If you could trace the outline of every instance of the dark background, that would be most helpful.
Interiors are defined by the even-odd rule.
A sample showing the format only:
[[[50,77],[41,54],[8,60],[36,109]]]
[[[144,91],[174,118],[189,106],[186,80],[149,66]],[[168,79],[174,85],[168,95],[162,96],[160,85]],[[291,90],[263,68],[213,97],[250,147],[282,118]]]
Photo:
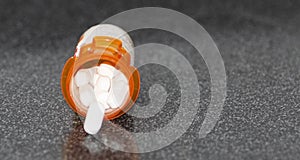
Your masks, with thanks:
[[[293,159],[300,159],[300,76],[299,71],[300,63],[300,3],[296,0],[262,0],[252,1],[231,0],[219,1],[215,0],[197,1],[167,1],[163,2],[155,1],[67,1],[57,0],[53,1],[31,0],[0,0],[0,7],[0,136],[1,140],[0,153],[0,159],[85,159],[89,158],[116,159]],[[200,57],[194,57],[196,51],[185,41],[176,35],[156,30],[141,30],[130,33],[136,45],[152,42],[163,43],[173,47],[180,51],[191,63],[197,74],[201,91],[201,98],[200,107],[192,125],[186,133],[168,147],[150,153],[138,154],[130,154],[105,148],[94,152],[83,146],[83,142],[87,136],[83,131],[81,122],[71,109],[66,105],[60,90],[60,74],[65,61],[73,55],[75,46],[80,35],[88,28],[119,12],[138,7],[150,7],[148,6],[170,8],[188,15],[200,23],[208,32],[217,44],[225,64],[227,76],[227,96],[220,119],[213,130],[205,138],[200,139],[198,135],[210,97],[210,81],[208,71],[204,62]],[[171,111],[146,122],[125,115],[113,122],[133,132],[149,131],[167,123],[176,109],[176,104],[164,106]],[[152,77],[162,76],[156,72],[164,69],[157,66],[148,65],[139,69],[142,76],[142,86],[138,104],[149,104],[148,90],[153,81],[160,81]],[[168,84],[171,93],[167,100],[171,102],[178,100],[178,84],[174,81],[166,79],[161,85]],[[130,125],[130,121],[142,121],[139,127]]]

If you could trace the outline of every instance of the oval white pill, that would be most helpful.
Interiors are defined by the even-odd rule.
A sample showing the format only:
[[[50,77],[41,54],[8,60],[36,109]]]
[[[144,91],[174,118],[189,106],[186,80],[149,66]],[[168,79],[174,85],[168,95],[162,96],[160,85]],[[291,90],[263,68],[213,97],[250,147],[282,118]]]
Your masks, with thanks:
[[[95,95],[93,89],[91,85],[88,84],[80,87],[79,88],[79,98],[82,104],[86,106],[87,108],[94,100],[95,102]]]
[[[98,93],[95,92],[96,99],[97,101],[102,103],[106,103],[107,99],[108,99],[109,93],[105,91],[100,91],[102,92]]]
[[[107,104],[103,104],[105,109],[110,109],[110,108]]]
[[[109,77],[111,80],[113,77],[114,73],[116,69],[112,66],[107,64],[101,64],[98,70],[98,73],[101,75]]]
[[[94,86],[95,85],[97,81],[100,76],[98,73],[97,75],[98,71],[98,66],[94,67],[93,67],[89,69],[89,70],[91,76],[90,80],[90,84],[92,84]]]
[[[116,73],[112,80],[113,82],[111,83],[116,83],[120,81],[125,82],[123,83],[128,84],[128,79],[126,77],[121,71],[117,70],[114,72]]]
[[[105,110],[103,104],[97,102],[93,102],[89,107],[84,124],[84,130],[89,134],[96,134],[100,129],[104,118]]]
[[[75,78],[75,82],[78,87],[85,85],[89,83],[91,77],[90,73],[88,69],[81,69],[76,73]]]
[[[110,81],[111,81],[109,77],[104,76],[100,76],[97,81],[95,85],[95,90],[101,90],[108,91],[110,87],[111,83]]]
[[[110,93],[107,100],[108,105],[112,108],[116,108],[121,107],[121,106],[124,102],[124,101],[127,97],[129,93],[129,87],[127,82],[127,84],[122,81],[112,81],[112,85],[111,88]]]

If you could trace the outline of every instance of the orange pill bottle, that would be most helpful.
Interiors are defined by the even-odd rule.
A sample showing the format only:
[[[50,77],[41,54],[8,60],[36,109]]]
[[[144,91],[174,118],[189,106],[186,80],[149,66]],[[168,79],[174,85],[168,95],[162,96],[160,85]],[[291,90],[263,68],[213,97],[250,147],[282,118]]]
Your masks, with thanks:
[[[78,90],[74,83],[74,77],[78,70],[91,68],[102,64],[106,64],[110,65],[114,67],[123,73],[127,79],[129,84],[129,95],[127,99],[123,103],[120,107],[107,109],[105,111],[105,119],[110,120],[114,119],[124,114],[132,107],[138,96],[140,87],[140,78],[138,70],[133,66],[134,53],[132,41],[129,36],[125,31],[118,27],[113,25],[107,24],[101,24],[92,27],[88,30],[81,36],[75,52],[74,56],[70,57],[65,64],[61,76],[61,87],[63,95],[65,99],[68,104],[75,112],[84,117],[86,116],[87,110],[88,108],[81,104],[79,98],[78,94]]]

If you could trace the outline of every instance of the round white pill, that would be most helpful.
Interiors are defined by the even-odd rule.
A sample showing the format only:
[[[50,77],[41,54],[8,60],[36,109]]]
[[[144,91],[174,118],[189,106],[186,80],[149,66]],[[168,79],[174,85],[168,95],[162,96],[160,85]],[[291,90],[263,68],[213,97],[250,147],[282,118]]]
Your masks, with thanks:
[[[81,69],[76,73],[75,78],[75,82],[78,87],[85,85],[89,83],[91,77],[90,73],[88,69]]]

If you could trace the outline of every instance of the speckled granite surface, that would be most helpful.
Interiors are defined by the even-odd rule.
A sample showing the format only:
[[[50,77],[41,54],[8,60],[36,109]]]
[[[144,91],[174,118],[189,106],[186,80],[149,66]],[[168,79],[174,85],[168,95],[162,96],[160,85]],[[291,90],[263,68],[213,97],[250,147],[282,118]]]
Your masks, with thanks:
[[[223,3],[216,1],[185,2],[181,1],[160,2],[127,1],[121,2],[103,1],[41,1],[37,0],[23,1],[6,0],[0,2],[0,56],[0,143],[0,159],[101,159],[300,159],[300,70],[300,5],[298,1],[269,0],[265,1],[227,1]],[[172,34],[156,30],[142,30],[131,33],[136,45],[151,42],[156,42],[166,44],[175,48],[182,53],[191,63],[197,74],[201,91],[201,98],[200,107],[192,125],[186,133],[168,147],[153,152],[141,154],[131,154],[112,150],[100,144],[88,145],[92,138],[86,135],[83,131],[81,122],[64,101],[60,89],[60,75],[64,62],[73,54],[75,45],[81,33],[91,26],[118,12],[137,7],[156,6],[171,8],[193,17],[208,31],[218,46],[225,63],[227,78],[227,97],[221,117],[214,129],[205,138],[199,139],[198,134],[206,108],[209,103],[210,89],[210,81],[207,68],[203,60],[191,53],[196,52],[187,42]],[[141,120],[139,127],[131,126],[131,121],[140,121],[125,115],[113,122],[132,132],[139,132],[152,130],[166,123],[176,108],[176,104],[165,106],[171,115],[149,120],[145,126]],[[142,91],[137,103],[144,106],[149,102],[148,91],[149,87],[156,79],[148,75],[155,75],[164,69],[157,66],[148,65],[140,68],[142,79]],[[171,92],[170,101],[176,101],[178,94],[176,81],[167,80],[159,82],[169,87]]]

